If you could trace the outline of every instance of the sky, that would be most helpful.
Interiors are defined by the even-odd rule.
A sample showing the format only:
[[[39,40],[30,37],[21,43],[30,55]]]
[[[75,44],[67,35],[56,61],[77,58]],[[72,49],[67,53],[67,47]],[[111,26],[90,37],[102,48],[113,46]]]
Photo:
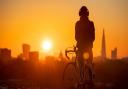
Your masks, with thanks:
[[[53,47],[51,50],[52,53],[57,54],[61,51],[63,51],[68,47],[72,46],[76,44],[76,42],[74,38],[75,26],[76,21],[79,20],[78,12],[81,7],[81,6],[85,5],[88,7],[90,14],[89,19],[94,22],[95,28],[96,38],[94,44],[93,50],[94,56],[99,56],[101,53],[101,42],[103,29],[105,30],[106,42],[107,57],[111,57],[111,50],[117,47],[118,51],[118,57],[123,57],[128,56],[128,41],[127,37],[128,31],[128,0],[0,0],[0,48],[8,48],[12,50],[12,56],[16,56],[20,53],[22,52],[22,45],[23,43],[27,43],[31,45],[31,50],[34,51],[34,50],[42,52],[43,50],[41,47],[43,41],[49,39],[47,40],[51,40]]]

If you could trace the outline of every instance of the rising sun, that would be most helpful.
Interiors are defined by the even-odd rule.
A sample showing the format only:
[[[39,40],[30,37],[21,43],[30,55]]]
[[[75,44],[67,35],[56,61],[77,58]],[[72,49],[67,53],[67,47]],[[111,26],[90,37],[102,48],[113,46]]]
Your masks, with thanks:
[[[43,51],[47,52],[51,50],[52,48],[52,42],[50,40],[46,40],[42,42],[42,47]]]

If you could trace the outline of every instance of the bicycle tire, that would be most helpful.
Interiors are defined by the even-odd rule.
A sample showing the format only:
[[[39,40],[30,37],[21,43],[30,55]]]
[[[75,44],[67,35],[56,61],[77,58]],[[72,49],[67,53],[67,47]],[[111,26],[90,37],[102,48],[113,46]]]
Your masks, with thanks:
[[[63,88],[66,89],[77,89],[78,83],[79,80],[77,79],[79,79],[77,69],[75,62],[71,62],[67,64],[64,69],[63,76]]]

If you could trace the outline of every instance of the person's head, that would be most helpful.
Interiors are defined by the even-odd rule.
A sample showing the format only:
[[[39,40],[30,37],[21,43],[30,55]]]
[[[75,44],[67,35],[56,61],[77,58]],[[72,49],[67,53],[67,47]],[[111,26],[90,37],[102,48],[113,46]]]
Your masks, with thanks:
[[[79,16],[87,16],[88,17],[89,16],[89,12],[86,6],[82,6],[79,12]]]

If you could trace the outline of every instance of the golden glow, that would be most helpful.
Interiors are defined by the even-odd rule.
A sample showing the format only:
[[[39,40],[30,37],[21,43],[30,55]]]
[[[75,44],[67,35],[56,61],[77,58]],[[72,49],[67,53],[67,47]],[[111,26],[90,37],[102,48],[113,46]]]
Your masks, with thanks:
[[[42,44],[42,49],[46,52],[50,51],[52,47],[52,44],[50,40],[45,40]]]
[[[85,60],[89,58],[89,55],[86,51],[83,55],[83,57]]]

